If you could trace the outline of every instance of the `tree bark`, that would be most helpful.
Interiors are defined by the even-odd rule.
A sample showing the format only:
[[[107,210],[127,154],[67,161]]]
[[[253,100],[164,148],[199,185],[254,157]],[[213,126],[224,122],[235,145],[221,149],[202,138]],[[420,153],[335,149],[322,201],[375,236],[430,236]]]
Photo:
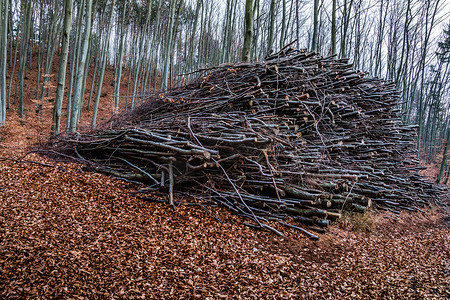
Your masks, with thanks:
[[[269,30],[268,37],[268,43],[267,48],[268,46],[267,52],[271,52],[272,51],[274,35],[275,21],[275,8],[276,2],[275,0],[271,0],[269,15],[270,20],[269,21],[269,25],[268,32]]]
[[[441,180],[444,174],[445,169],[446,165],[447,155],[449,146],[450,138],[450,129],[448,129],[447,132],[447,136],[446,140],[445,145],[443,156],[441,163],[440,170],[439,174],[437,178],[436,183],[440,183]]]
[[[64,5],[64,13],[65,11],[63,29],[62,48],[59,65],[58,77],[56,93],[54,106],[52,132],[57,135],[60,131],[60,122],[63,99],[64,94],[65,78],[68,58],[68,54],[69,42],[72,20],[73,4],[73,0],[65,0]]]
[[[84,79],[84,75],[85,67],[87,59],[87,55],[89,47],[89,41],[91,33],[92,4],[93,0],[87,0],[86,5],[85,29],[83,37],[83,42],[80,55],[80,62],[78,66],[78,70],[76,75],[76,79],[74,89],[74,93],[72,107],[71,111],[69,131],[71,132],[75,132],[77,128],[80,111],[79,106],[82,100],[83,95],[81,95],[82,87]]]
[[[332,7],[332,18],[331,37],[331,55],[336,55],[336,13],[337,7],[336,9],[337,4],[337,0],[333,0]]]
[[[114,112],[117,112],[119,108],[120,90],[121,79],[122,73],[122,63],[124,51],[124,40],[125,32],[124,23],[128,6],[128,4],[127,6],[128,1],[125,1],[124,5],[124,9],[122,14],[121,29],[119,49],[118,58],[116,64],[116,68],[118,68],[117,75],[114,86],[114,96],[113,94],[114,102]]]
[[[0,39],[0,80],[1,78],[0,87],[0,125],[4,125],[6,117],[7,96],[6,91],[6,80],[7,58],[8,42],[7,38],[8,30],[8,20],[9,16],[8,11],[8,0],[0,0],[0,22],[1,26]]]
[[[251,57],[251,50],[253,35],[253,0],[246,0],[245,13],[245,19],[244,40],[242,59],[244,61],[250,61]]]
[[[312,43],[311,47],[312,51],[317,51],[318,49],[318,44],[319,24],[319,0],[314,0],[313,17],[313,28]]]
[[[98,87],[94,104],[93,116],[92,117],[91,127],[94,128],[96,124],[97,115],[99,104],[99,102],[103,85],[105,71],[107,63],[107,54],[109,50],[109,43],[112,24],[112,19],[116,0],[112,0],[111,9],[108,26],[107,33],[106,33],[104,50],[102,56]]]
[[[31,28],[32,10],[32,2],[29,2],[26,7],[25,22],[24,22],[22,38],[22,44],[20,57],[19,72],[19,76],[18,74],[19,80],[19,115],[22,119],[23,115],[23,91],[25,75],[26,70],[27,58],[28,48]]]

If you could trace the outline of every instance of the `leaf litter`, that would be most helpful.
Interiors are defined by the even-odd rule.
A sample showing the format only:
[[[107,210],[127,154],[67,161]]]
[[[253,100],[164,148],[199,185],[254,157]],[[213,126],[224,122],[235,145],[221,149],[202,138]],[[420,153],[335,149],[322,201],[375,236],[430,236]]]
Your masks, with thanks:
[[[346,218],[332,225],[327,234],[320,234],[320,241],[311,241],[293,229],[283,229],[286,236],[282,238],[268,232],[253,230],[242,225],[240,219],[222,208],[204,208],[200,206],[179,206],[176,211],[168,209],[166,204],[145,201],[133,196],[134,186],[99,174],[84,172],[80,165],[54,162],[35,154],[30,154],[23,158],[31,144],[44,140],[39,126],[50,128],[30,115],[20,122],[13,115],[5,127],[1,129],[0,164],[0,297],[6,299],[38,298],[43,299],[63,298],[78,299],[148,299],[152,298],[249,299],[445,299],[450,297],[450,238],[449,211],[444,208],[431,208],[425,213],[402,213],[398,216],[387,213],[374,215],[371,230],[356,230],[353,220]],[[276,223],[273,227],[282,230]]]

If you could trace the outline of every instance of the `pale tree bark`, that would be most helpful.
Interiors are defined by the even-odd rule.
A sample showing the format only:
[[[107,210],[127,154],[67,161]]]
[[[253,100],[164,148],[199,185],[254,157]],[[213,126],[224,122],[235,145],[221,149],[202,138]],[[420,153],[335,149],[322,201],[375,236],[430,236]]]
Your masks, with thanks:
[[[252,42],[252,52],[251,50],[252,55],[251,59],[258,59],[258,46],[259,38],[261,17],[260,12],[260,0],[256,0],[254,4],[253,11],[253,13],[255,20],[254,30]]]
[[[62,41],[62,46],[59,65],[58,77],[56,93],[54,106],[52,132],[57,135],[60,131],[60,124],[61,114],[64,92],[66,71],[68,58],[69,41],[72,21],[73,4],[73,0],[64,0],[64,19]]]
[[[84,69],[82,84],[82,89],[80,95],[82,95],[81,100],[78,104],[78,108],[79,113],[77,123],[81,117],[83,104],[87,85],[87,80],[90,68],[91,62],[93,59],[91,54],[94,50],[93,44],[95,44],[91,41],[93,40],[93,36],[92,31],[89,37],[88,44],[87,60]],[[94,25],[94,19],[97,5],[100,2],[97,1],[93,2],[91,21],[91,31]],[[106,12],[99,17],[99,22],[103,23],[103,19]],[[91,108],[87,107],[87,111]],[[96,47],[100,49],[100,46]],[[94,78],[93,79],[95,82]]]
[[[173,79],[174,75],[173,73],[174,59],[174,55],[175,43],[177,39],[176,37],[177,35],[178,29],[181,13],[181,11],[184,6],[184,0],[180,0],[175,17],[173,27],[173,32],[171,40],[170,51],[170,73],[169,71],[170,77],[169,75],[170,82],[170,86],[173,87]],[[205,56],[208,57],[208,55]]]
[[[12,84],[13,80],[11,79],[14,77],[15,73],[17,57],[18,52],[20,44],[19,43],[19,39],[17,36],[15,40],[15,45],[14,56],[10,78],[9,87],[8,86],[7,105],[7,109],[11,108],[10,107],[10,103]],[[21,31],[22,26],[23,22],[22,21],[23,17],[19,17],[19,23],[17,27],[17,32]],[[10,52],[10,56],[13,57],[12,52]]]
[[[50,21],[49,30],[47,38],[47,50],[45,62],[44,75],[43,83],[40,98],[42,102],[44,96],[48,96],[49,89],[47,87],[48,83],[50,80],[51,70],[54,53],[55,48],[58,41],[57,37],[58,31],[59,33],[58,26],[59,21],[58,18],[58,8],[57,1],[55,1],[54,9],[56,9],[52,12],[52,16]]]
[[[71,52],[72,60],[71,58],[70,74],[70,78],[68,90],[67,102],[66,125],[67,132],[71,127],[70,123],[73,116],[71,116],[73,103],[72,104],[73,89],[74,91],[75,73],[78,65],[82,42],[82,35],[83,37],[82,29],[83,13],[86,2],[86,0],[82,0],[78,5],[77,14],[77,20],[76,35],[73,48]]]
[[[299,7],[299,0],[296,0],[296,6],[295,4],[296,10],[295,9],[296,17],[296,45],[297,49],[300,49],[300,19],[299,12],[300,14]]]
[[[9,1],[8,15],[9,17],[8,26],[10,38],[9,41],[9,46],[10,48],[9,53],[10,51],[9,60],[9,66],[10,68],[13,64],[13,55],[12,57],[13,50],[13,46],[14,42],[17,38],[18,37],[14,37],[13,18],[14,10],[12,0],[2,0],[5,1]]]
[[[25,22],[24,22],[22,38],[22,42],[20,58],[19,71],[18,78],[19,76],[19,115],[22,119],[23,115],[23,95],[24,91],[23,89],[24,85],[24,81],[26,69],[28,49],[31,29],[32,12],[33,8],[32,2],[28,2],[26,6]]]
[[[131,56],[131,60],[129,63],[128,70],[127,87],[125,101],[125,108],[127,111],[128,107],[129,93],[132,80],[133,72],[135,65],[136,58],[138,54],[135,46],[138,42],[137,35],[133,35],[132,41],[130,49]]]
[[[162,0],[154,0],[157,1],[156,14],[156,19],[153,26],[152,38],[151,40],[150,49],[147,62],[147,71],[145,77],[144,83],[141,88],[143,94],[145,94],[147,90],[150,90],[151,86],[151,79],[153,72],[153,68],[156,68],[156,61],[155,56],[158,57],[158,46],[156,41],[158,34],[158,29],[160,25],[161,13]],[[186,57],[186,61],[188,60]]]
[[[141,68],[145,58],[148,51],[148,40],[149,40],[148,36],[151,13],[151,4],[149,0],[147,3],[148,8],[144,28],[143,26],[142,33],[140,39],[140,43],[139,47],[137,51],[137,63],[135,71],[133,87],[132,93],[131,108],[133,110],[135,103],[138,93],[138,85],[140,77]]]
[[[95,60],[93,73],[91,82],[91,86],[90,90],[89,97],[86,109],[88,111],[90,110],[92,99],[94,93],[96,81],[98,73],[98,70],[99,62],[101,58],[101,51],[99,48],[101,47],[97,47],[97,49],[95,49],[95,55],[92,56],[94,57],[93,59]]]
[[[8,40],[7,41],[8,29],[8,20],[9,16],[8,11],[8,0],[0,0],[0,22],[1,26],[0,37],[0,95],[0,125],[5,125],[6,115],[7,98],[6,89],[6,70],[8,62],[7,63]]]
[[[120,87],[122,74],[122,63],[124,52],[124,40],[125,32],[126,30],[124,26],[125,20],[126,14],[127,16],[128,1],[125,1],[124,6],[124,8],[122,14],[121,26],[120,30],[121,30],[120,36],[119,49],[118,58],[116,62],[116,68],[118,68],[117,74],[114,85],[114,95],[113,93],[114,101],[114,113],[118,112],[119,108],[120,91]]]
[[[175,12],[175,8],[176,0],[170,0],[170,6],[169,4],[170,11],[169,16],[169,20],[166,33],[164,51],[164,62],[161,79],[161,89],[166,90],[168,86],[169,73],[169,69],[171,56],[171,49],[172,41],[174,34]]]
[[[159,29],[161,25],[161,12],[162,0],[158,0],[158,6],[157,11],[156,20],[154,28],[154,32],[152,40],[152,45],[153,57],[152,55],[153,63],[153,89],[156,90],[157,88],[158,66],[159,60],[158,62],[160,51],[160,43],[158,39],[156,38],[162,36],[161,32],[159,32]],[[150,79],[150,86],[152,85]]]
[[[45,27],[41,25],[39,31],[39,36],[37,45],[38,49],[38,54],[37,71],[36,80],[37,78],[36,87],[36,100],[39,99],[39,94],[40,80],[42,64],[41,53],[43,51],[44,45],[42,38],[43,38],[43,27]],[[39,24],[44,24],[43,20],[44,14],[44,1],[41,2],[39,17]],[[39,102],[41,103],[36,103],[37,105],[37,109],[40,113],[42,110],[42,101]],[[46,35],[44,35],[44,39],[47,39]],[[48,25],[47,27],[47,32],[48,30]],[[49,9],[52,11],[54,10]],[[46,77],[45,74],[44,77]]]
[[[312,43],[311,47],[312,51],[317,51],[318,49],[318,45],[319,25],[319,0],[314,0],[313,15],[313,28]]]
[[[105,44],[102,56],[101,64],[101,68],[99,76],[99,80],[98,87],[94,104],[93,116],[92,117],[91,127],[94,128],[96,124],[97,115],[101,93],[101,92],[103,85],[104,77],[107,61],[107,55],[109,48],[109,43],[111,31],[112,23],[112,19],[116,0],[112,0],[111,9],[106,37],[105,38]]]
[[[198,22],[200,9],[203,5],[203,0],[197,0],[197,2],[195,12],[194,22],[190,38],[189,49],[187,59],[187,64],[188,68],[187,69],[189,72],[193,71],[194,67],[193,61],[194,55],[194,47],[195,39],[197,31]],[[224,32],[226,32],[226,29],[224,29]],[[226,47],[223,47],[222,49],[222,50]],[[229,18],[225,18],[226,20]]]
[[[72,106],[70,120],[70,125],[68,129],[71,132],[75,132],[77,128],[79,116],[81,112],[79,108],[80,103],[82,103],[82,99],[83,95],[81,95],[84,78],[84,72],[87,59],[87,55],[89,46],[89,41],[91,33],[92,4],[92,0],[87,0],[85,8],[85,28],[80,56],[80,61],[78,67],[74,88],[74,93]]]

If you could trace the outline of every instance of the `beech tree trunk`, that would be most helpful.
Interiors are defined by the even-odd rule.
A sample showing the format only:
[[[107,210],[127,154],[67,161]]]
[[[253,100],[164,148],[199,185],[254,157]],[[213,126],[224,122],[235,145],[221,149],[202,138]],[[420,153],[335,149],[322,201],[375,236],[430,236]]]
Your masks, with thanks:
[[[80,104],[84,95],[81,94],[83,87],[84,76],[85,66],[88,59],[87,55],[89,47],[89,42],[91,30],[92,4],[93,0],[87,0],[85,8],[85,28],[80,56],[80,62],[78,66],[78,70],[76,75],[76,79],[74,87],[74,93],[72,106],[70,119],[69,132],[75,132],[77,128],[79,116],[81,112],[79,108]]]
[[[0,22],[1,26],[0,39],[0,97],[0,125],[5,125],[6,113],[7,100],[6,87],[6,71],[8,62],[7,61],[8,42],[7,38],[8,32],[8,20],[9,16],[8,11],[8,0],[0,0]]]
[[[58,134],[60,131],[60,122],[61,114],[64,92],[65,83],[65,79],[68,57],[69,42],[72,20],[73,4],[73,0],[64,0],[64,18],[63,31],[62,46],[59,65],[58,77],[56,93],[54,106],[53,117],[53,121],[52,130],[54,134]]]
[[[331,55],[336,55],[336,16],[336,12],[337,0],[333,0],[332,5],[332,17],[331,36]]]
[[[447,138],[445,142],[445,146],[442,160],[441,162],[440,171],[436,181],[436,183],[440,183],[441,180],[444,174],[444,173],[446,166],[447,157],[449,145],[450,139],[450,129],[448,129],[447,132]]]
[[[311,47],[312,51],[317,51],[318,49],[318,44],[319,24],[319,0],[314,0],[313,19],[313,30],[312,41],[312,45]]]
[[[251,57],[251,50],[253,35],[253,0],[246,0],[245,11],[245,20],[244,39],[244,43],[242,57],[243,61],[250,61]]]
[[[19,78],[19,94],[18,92],[19,100],[19,115],[22,119],[24,109],[23,104],[24,82],[26,70],[27,58],[28,49],[31,29],[32,12],[33,8],[32,2],[29,2],[26,6],[26,12],[24,22],[22,37],[22,41],[20,57],[19,72],[18,76]]]

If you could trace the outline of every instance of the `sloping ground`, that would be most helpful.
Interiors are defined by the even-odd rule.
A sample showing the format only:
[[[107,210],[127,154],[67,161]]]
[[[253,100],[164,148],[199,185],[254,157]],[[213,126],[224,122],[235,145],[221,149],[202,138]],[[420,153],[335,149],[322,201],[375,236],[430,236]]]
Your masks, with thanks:
[[[410,299],[414,298],[443,299],[450,297],[450,236],[449,211],[430,210],[426,213],[402,214],[397,218],[387,214],[380,214],[367,220],[373,222],[371,232],[354,231],[353,226],[359,227],[357,220],[339,222],[331,226],[330,231],[314,243],[297,232],[284,229],[285,239],[268,232],[255,231],[240,225],[240,219],[220,208],[180,207],[173,211],[163,204],[146,202],[135,198],[130,194],[131,186],[98,174],[83,172],[78,165],[53,162],[33,154],[27,155],[24,163],[10,158],[21,158],[29,144],[38,141],[40,131],[36,119],[30,113],[22,124],[13,118],[1,132],[0,157],[0,296],[7,299],[30,298],[112,299],[117,298],[231,298],[270,299],[274,298],[345,299]],[[31,161],[49,164],[56,167],[39,165]]]

